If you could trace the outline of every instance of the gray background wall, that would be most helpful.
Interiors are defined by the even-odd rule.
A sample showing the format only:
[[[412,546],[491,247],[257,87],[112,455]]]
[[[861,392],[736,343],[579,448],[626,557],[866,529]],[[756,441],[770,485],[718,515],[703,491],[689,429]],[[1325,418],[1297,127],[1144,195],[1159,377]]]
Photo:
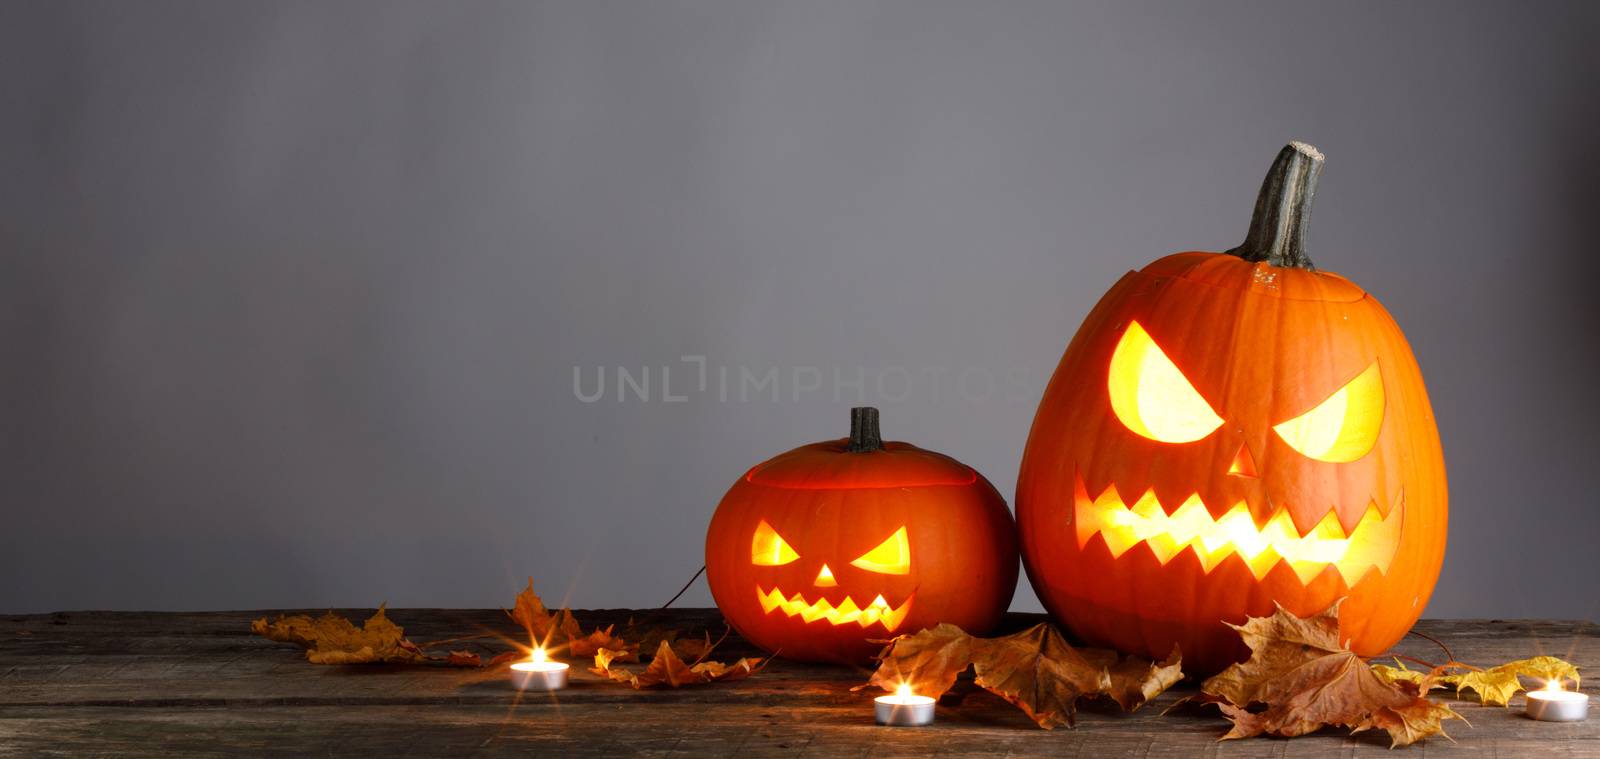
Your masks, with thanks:
[[[884,408],[886,431],[973,463],[1010,496],[1036,398],[1080,319],[1116,276],[1170,251],[1227,248],[1241,239],[1261,172],[1286,139],[1308,139],[1329,155],[1310,240],[1314,259],[1379,296],[1407,330],[1428,378],[1451,471],[1450,552],[1429,615],[1596,617],[1597,497],[1596,213],[1600,180],[1600,5],[1589,3],[367,2],[9,2],[0,8],[0,182],[1,491],[0,610],[502,605],[525,575],[578,606],[659,605],[701,564],[703,529],[720,494],[748,465],[800,443],[842,435],[857,392]],[[616,393],[616,367],[652,371],[649,402]],[[740,385],[779,369],[778,400]],[[609,386],[598,402],[579,399],[591,391],[602,366]],[[729,400],[720,399],[717,367],[729,367]],[[683,603],[709,604],[702,584]],[[1039,608],[1025,586],[1016,607]]]

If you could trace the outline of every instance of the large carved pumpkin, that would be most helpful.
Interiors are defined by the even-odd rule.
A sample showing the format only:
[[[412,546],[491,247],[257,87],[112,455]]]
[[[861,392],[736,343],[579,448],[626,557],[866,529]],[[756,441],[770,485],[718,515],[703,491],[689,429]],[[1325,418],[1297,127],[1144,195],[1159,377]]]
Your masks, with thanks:
[[[1446,534],[1446,481],[1439,439],[1421,373],[1401,330],[1374,297],[1340,275],[1314,269],[1304,252],[1304,231],[1322,155],[1299,142],[1284,149],[1263,185],[1246,243],[1225,253],[1172,254],[1122,278],[1093,309],[1070,344],[1042,399],[1024,454],[1017,491],[1017,510],[1025,566],[1039,597],[1053,616],[1087,641],[1157,658],[1179,645],[1189,672],[1214,672],[1247,653],[1228,624],[1271,613],[1275,602],[1302,616],[1320,611],[1342,597],[1342,634],[1362,656],[1378,654],[1403,636],[1424,609],[1442,564]]]
[[[802,446],[754,467],[734,484],[715,511],[706,540],[707,577],[715,601],[730,624],[748,641],[788,658],[807,661],[863,662],[883,646],[872,642],[948,621],[976,634],[991,630],[1010,603],[1019,571],[1014,522],[1004,501],[985,477],[954,459],[901,442],[881,442],[876,408],[853,409],[851,438]]]

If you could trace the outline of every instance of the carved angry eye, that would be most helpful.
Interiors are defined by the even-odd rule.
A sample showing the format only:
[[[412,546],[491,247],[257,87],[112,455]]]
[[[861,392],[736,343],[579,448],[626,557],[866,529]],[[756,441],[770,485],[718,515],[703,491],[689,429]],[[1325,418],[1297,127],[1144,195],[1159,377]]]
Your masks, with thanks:
[[[781,566],[797,560],[799,555],[765,520],[761,520],[753,536],[751,552],[752,563],[759,566]]]
[[[1385,401],[1381,376],[1376,361],[1369,367],[1314,408],[1290,420],[1274,426],[1274,430],[1282,440],[1302,455],[1324,462],[1345,463],[1358,460],[1372,449],[1379,433],[1384,413]]]
[[[1145,438],[1166,443],[1186,443],[1200,440],[1221,426],[1223,421],[1177,367],[1165,354],[1140,324],[1131,321],[1114,352],[1109,365],[1108,389],[1111,405],[1117,417],[1128,429]]]
[[[910,573],[910,552],[906,528],[902,525],[895,533],[875,547],[851,562],[852,566],[877,573],[901,575]]]

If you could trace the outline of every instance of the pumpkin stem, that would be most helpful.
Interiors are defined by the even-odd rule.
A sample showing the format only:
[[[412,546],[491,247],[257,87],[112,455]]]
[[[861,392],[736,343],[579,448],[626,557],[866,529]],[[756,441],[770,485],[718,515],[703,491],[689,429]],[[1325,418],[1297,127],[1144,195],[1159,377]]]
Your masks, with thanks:
[[[871,452],[884,450],[879,421],[879,411],[874,407],[856,407],[851,409],[851,431],[847,451],[853,453]]]
[[[1273,266],[1299,268],[1316,271],[1305,250],[1305,238],[1316,184],[1324,162],[1324,155],[1312,145],[1296,141],[1290,143],[1281,150],[1268,172],[1260,188],[1248,234],[1243,243],[1226,252],[1252,262],[1266,262]]]

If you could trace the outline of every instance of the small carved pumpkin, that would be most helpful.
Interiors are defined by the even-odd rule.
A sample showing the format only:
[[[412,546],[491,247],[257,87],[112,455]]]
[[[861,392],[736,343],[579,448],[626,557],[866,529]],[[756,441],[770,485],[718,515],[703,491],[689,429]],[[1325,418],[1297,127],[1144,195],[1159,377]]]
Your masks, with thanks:
[[[1275,602],[1306,617],[1341,599],[1342,634],[1360,655],[1377,655],[1403,636],[1424,609],[1441,567],[1446,537],[1446,481],[1439,439],[1420,371],[1401,330],[1375,298],[1339,275],[1313,269],[1302,242],[1322,155],[1307,144],[1285,147],[1265,181],[1246,243],[1226,253],[1175,253],[1127,275],[1102,298],[1074,337],[1044,395],[1025,450],[1016,497],[1024,564],[1039,597],[1053,616],[1089,642],[1158,658],[1178,644],[1189,672],[1215,671],[1248,653],[1227,624],[1273,613]]]
[[[863,662],[881,647],[881,640],[948,621],[976,634],[990,630],[1010,604],[1019,570],[1014,522],[1005,503],[990,483],[971,468],[948,457],[901,442],[881,442],[876,408],[853,409],[851,438],[802,446],[754,467],[734,484],[715,511],[707,536],[706,563],[709,588],[726,619],[748,641],[788,658],[806,661]]]

